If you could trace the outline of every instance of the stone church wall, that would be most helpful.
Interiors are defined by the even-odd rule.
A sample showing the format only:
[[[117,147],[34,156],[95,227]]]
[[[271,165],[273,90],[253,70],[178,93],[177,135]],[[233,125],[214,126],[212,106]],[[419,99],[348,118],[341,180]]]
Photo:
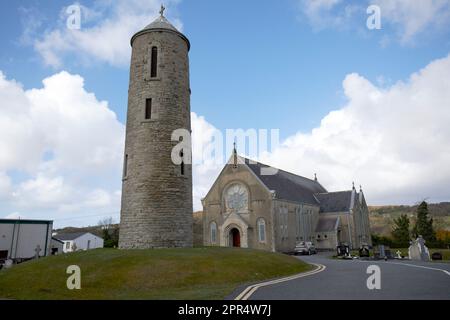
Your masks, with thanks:
[[[229,245],[226,232],[228,232],[226,221],[227,216],[225,203],[223,195],[226,189],[235,183],[242,184],[248,191],[248,211],[238,213],[239,218],[247,225],[245,241],[241,241],[241,244],[246,243],[248,247],[265,250],[272,250],[272,228],[273,224],[271,210],[271,194],[264,188],[253,174],[243,165],[238,165],[238,169],[234,169],[232,165],[227,165],[203,201],[205,215],[204,220],[203,231],[204,245],[208,246],[215,245]],[[265,222],[265,233],[266,237],[265,242],[259,242],[258,235],[257,222],[259,218],[263,218]],[[210,227],[212,222],[217,223],[217,232],[216,243],[211,243]],[[243,237],[243,230],[240,230]]]

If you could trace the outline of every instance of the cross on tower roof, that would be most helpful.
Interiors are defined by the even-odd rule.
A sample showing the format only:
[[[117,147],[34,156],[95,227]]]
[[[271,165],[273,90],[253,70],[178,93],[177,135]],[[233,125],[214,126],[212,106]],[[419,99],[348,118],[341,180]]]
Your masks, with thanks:
[[[161,4],[161,8],[159,12],[162,18],[164,16],[164,12],[166,8],[165,8],[163,4]]]

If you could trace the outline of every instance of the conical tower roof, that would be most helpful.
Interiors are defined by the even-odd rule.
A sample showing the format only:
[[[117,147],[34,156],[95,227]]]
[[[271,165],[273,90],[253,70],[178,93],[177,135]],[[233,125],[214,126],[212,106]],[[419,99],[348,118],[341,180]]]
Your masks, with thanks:
[[[164,10],[165,10],[164,6],[161,6],[160,14],[161,15],[143,29],[132,36],[131,41],[131,45],[132,45],[135,38],[140,35],[150,32],[159,31],[163,31],[174,32],[187,42],[188,48],[189,50],[190,48],[190,43],[186,36],[185,36],[172,25],[167,19],[164,15]]]
[[[174,31],[179,32],[163,15],[161,15],[155,20],[144,28],[143,30],[160,29],[166,29]]]

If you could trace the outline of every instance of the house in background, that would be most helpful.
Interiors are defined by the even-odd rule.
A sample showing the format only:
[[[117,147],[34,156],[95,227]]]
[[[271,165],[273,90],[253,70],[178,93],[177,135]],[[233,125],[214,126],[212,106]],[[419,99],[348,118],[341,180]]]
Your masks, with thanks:
[[[53,224],[53,221],[47,220],[12,219],[0,219],[0,259],[5,260],[9,259],[14,261],[19,262],[34,258],[38,256],[41,257],[47,256],[51,254],[51,240]]]
[[[79,233],[64,233],[53,235],[53,239],[54,238],[62,242],[63,242],[63,251],[64,253],[77,251],[82,250],[87,250],[99,248],[103,248],[104,244],[104,240],[100,237],[88,232],[81,232]]]
[[[64,253],[64,242],[53,237],[52,236],[51,243],[51,253],[52,255],[56,255],[59,254]]]

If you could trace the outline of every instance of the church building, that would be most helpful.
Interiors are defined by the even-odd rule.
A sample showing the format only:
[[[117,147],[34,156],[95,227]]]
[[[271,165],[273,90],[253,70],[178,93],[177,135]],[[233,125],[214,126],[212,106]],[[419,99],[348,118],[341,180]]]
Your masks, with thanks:
[[[318,250],[335,250],[338,244],[345,243],[352,248],[358,248],[363,245],[371,245],[368,210],[362,189],[357,192],[353,185],[352,190],[329,192],[318,182],[317,178],[310,179],[268,166],[237,155],[236,149],[234,154],[221,172],[206,196],[202,199],[203,209],[202,217],[203,231],[203,244],[207,246],[228,246],[259,249],[280,252],[292,252],[299,241],[312,241]]]

